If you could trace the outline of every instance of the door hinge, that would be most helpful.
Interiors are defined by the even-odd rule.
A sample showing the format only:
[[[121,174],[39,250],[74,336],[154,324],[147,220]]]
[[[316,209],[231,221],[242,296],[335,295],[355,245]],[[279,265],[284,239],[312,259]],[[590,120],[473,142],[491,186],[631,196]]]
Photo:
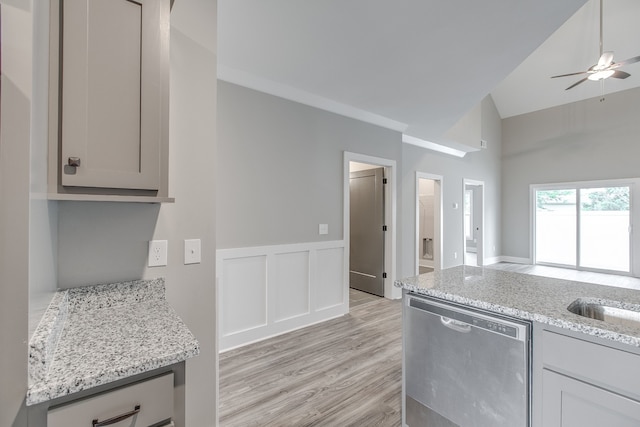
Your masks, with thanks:
[[[383,178],[383,184],[387,184],[388,182],[387,178]]]
[[[385,271],[382,275],[383,278],[387,278],[387,274]]]
[[[387,231],[387,226],[385,225],[383,225],[382,229],[384,230],[382,231]]]

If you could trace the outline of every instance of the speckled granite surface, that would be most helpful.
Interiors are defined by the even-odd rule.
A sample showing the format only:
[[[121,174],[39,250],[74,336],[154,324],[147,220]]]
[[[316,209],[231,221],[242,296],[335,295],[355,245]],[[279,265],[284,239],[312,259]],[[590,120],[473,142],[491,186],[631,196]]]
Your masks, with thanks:
[[[583,317],[570,312],[566,308],[575,300],[579,298],[616,307],[640,311],[640,291],[530,275],[478,267],[459,266],[452,268],[416,276],[396,281],[395,285],[411,291],[514,317],[543,323],[638,347],[640,347],[640,327],[621,325]]]
[[[199,343],[166,301],[164,279],[146,280],[91,286],[60,291],[56,293],[29,343],[29,384],[26,401],[27,405],[32,405],[186,360],[199,354]]]

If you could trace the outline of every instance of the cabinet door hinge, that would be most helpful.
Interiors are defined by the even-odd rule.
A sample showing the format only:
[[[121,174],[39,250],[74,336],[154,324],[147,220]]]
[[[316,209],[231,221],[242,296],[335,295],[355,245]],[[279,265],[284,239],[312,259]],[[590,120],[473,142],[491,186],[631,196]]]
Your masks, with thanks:
[[[387,278],[387,274],[385,271],[382,275],[383,278]]]
[[[383,225],[383,229],[382,227],[383,231],[387,231],[387,226],[385,225]]]
[[[383,178],[383,184],[387,184],[388,182],[387,178]]]

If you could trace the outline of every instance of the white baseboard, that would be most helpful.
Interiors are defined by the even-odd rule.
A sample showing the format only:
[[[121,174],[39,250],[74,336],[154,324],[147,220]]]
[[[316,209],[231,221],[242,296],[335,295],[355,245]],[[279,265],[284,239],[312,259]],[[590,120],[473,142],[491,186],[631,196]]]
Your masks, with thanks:
[[[495,264],[501,262],[501,257],[493,257],[489,258],[485,258],[484,260],[484,264],[485,266]]]
[[[419,266],[423,267],[434,268],[434,261],[432,260],[419,259]]]
[[[507,256],[500,256],[500,262],[504,262],[520,264],[531,264],[531,260],[530,258],[526,258]]]

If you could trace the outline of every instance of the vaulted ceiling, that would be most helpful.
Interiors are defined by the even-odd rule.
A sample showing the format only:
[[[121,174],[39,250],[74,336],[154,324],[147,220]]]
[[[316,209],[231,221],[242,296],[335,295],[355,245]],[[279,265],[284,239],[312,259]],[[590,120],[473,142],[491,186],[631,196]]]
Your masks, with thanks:
[[[488,94],[492,94],[500,114],[505,117],[598,95],[599,83],[587,82],[570,91],[563,89],[573,82],[572,78],[550,79],[551,75],[583,70],[598,61],[598,28],[596,0],[571,0],[538,0],[532,1],[496,0],[315,0],[218,0],[218,76],[222,79],[398,130],[414,137],[440,142],[444,133]],[[605,50],[614,50],[617,61],[640,54],[640,36],[622,31],[630,37],[615,35],[619,20],[625,28],[638,13],[619,12],[614,16],[615,6],[638,9],[640,0],[605,0]],[[629,65],[632,77],[616,83],[633,83],[640,75]],[[621,89],[609,79],[605,83],[605,89]]]
[[[581,8],[495,88],[491,92],[500,114],[504,118],[599,96],[640,86],[640,62],[620,68],[632,75],[624,80],[610,78],[605,80],[603,85],[598,82],[587,81],[569,90],[565,89],[585,76],[577,76],[551,79],[550,76],[586,70],[597,62],[599,57],[599,0],[590,0]],[[603,51],[614,51],[614,61],[618,62],[640,55],[640,0],[603,0]]]

